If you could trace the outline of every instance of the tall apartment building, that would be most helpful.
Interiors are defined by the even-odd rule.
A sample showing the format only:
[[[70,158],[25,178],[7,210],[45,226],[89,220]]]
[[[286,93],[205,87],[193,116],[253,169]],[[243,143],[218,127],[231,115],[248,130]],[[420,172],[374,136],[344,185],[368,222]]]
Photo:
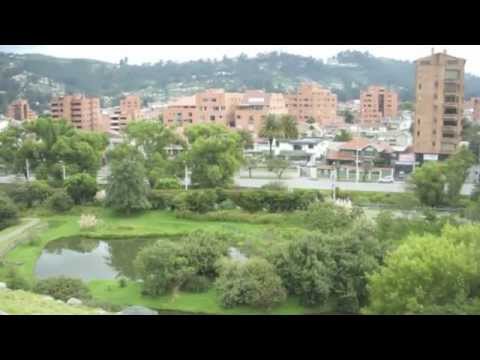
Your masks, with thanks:
[[[323,126],[335,124],[337,121],[337,95],[331,92],[330,90],[323,88],[317,84],[310,84],[304,83],[297,89],[296,93],[285,95],[286,105],[289,114],[295,117],[298,122],[306,122],[309,118],[313,118],[317,124]]]
[[[235,110],[237,106],[243,98],[243,94],[239,93],[232,93],[226,92],[222,89],[209,89],[197,94],[196,97],[196,104],[198,112],[199,120],[201,122],[222,124],[231,127],[235,120]]]
[[[171,101],[163,111],[163,120],[165,125],[168,126],[178,125],[181,126],[191,124],[199,121],[199,110],[197,110],[197,103],[196,96],[187,96]]]
[[[100,104],[100,99],[95,97],[90,98],[83,95],[65,95],[67,96],[54,97],[50,103],[50,110],[51,114],[54,119],[64,119],[70,122],[75,128],[90,131],[108,131],[108,124],[105,123],[104,118],[101,113]]]
[[[464,69],[466,60],[448,55],[444,52],[435,54],[433,50],[431,56],[416,60],[416,107],[414,127],[414,150],[417,155],[417,159],[422,160],[434,158],[444,158],[453,153],[461,140],[464,94]]]
[[[139,119],[141,115],[141,98],[135,95],[126,95],[120,100],[120,104],[119,108],[120,112],[121,113],[125,115],[131,119]]]
[[[378,125],[386,119],[396,117],[398,113],[398,94],[394,91],[389,90],[381,86],[370,86],[361,92],[360,99],[360,120],[362,125],[367,127]]]
[[[20,99],[10,104],[7,109],[6,116],[10,118],[14,119],[18,121],[27,121],[36,119],[37,117],[36,113],[31,110],[29,105],[26,100]]]
[[[231,125],[231,127],[247,130],[257,135],[263,123],[263,120],[269,114],[275,114],[277,115],[288,114],[288,112],[283,94],[275,93],[265,93],[264,91],[256,90],[246,91],[237,107],[235,111],[235,121]]]

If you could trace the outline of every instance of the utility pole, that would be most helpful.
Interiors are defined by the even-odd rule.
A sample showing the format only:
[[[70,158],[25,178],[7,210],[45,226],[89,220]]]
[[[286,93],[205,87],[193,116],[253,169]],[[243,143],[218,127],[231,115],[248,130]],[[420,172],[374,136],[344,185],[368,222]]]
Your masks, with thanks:
[[[188,168],[186,162],[185,164],[185,175],[184,179],[185,191],[189,190],[188,189]]]
[[[332,195],[333,201],[336,201],[336,169],[335,164],[332,170],[331,176],[332,186]]]
[[[62,167],[62,176],[64,182],[66,179],[66,169],[63,161],[60,162],[60,163]]]
[[[358,184],[359,180],[359,151],[360,150],[356,149],[356,181]]]

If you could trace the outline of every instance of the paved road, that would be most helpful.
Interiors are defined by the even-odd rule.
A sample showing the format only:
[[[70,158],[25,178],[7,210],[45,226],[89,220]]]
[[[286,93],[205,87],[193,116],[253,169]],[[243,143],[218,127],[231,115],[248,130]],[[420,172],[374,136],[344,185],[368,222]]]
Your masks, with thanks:
[[[362,191],[383,192],[405,192],[406,190],[404,182],[397,182],[389,184],[379,183],[361,183],[341,181],[336,184],[342,190]],[[295,178],[297,179],[282,180],[278,180],[290,188],[307,189],[332,190],[332,185],[329,179],[322,179],[312,180],[308,178]],[[244,187],[248,187],[257,188],[277,180],[271,179],[253,179],[236,177],[235,180],[236,185]],[[465,184],[462,190],[462,194],[468,195],[473,191],[473,184]]]

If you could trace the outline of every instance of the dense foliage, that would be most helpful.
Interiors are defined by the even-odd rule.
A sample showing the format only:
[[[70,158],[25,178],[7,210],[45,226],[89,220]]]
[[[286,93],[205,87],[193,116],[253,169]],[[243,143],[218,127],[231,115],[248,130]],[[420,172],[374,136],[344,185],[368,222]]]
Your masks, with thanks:
[[[95,177],[85,173],[81,173],[68,178],[65,184],[65,188],[70,197],[74,200],[75,204],[83,204],[92,201],[96,194],[98,189]]]
[[[18,220],[18,210],[14,203],[12,202],[10,198],[0,192],[0,230],[1,230],[16,223]]]
[[[51,209],[57,212],[65,212],[71,210],[74,205],[74,202],[72,198],[63,190],[59,190],[55,192],[54,191],[53,195],[48,198],[48,204]]]
[[[65,302],[72,298],[83,300],[87,300],[91,298],[88,286],[79,279],[63,277],[57,277],[37,281],[33,289],[34,292],[50,296],[56,299],[61,300]]]
[[[276,273],[274,268],[267,260],[260,258],[253,258],[243,262],[231,260],[222,262],[220,269],[220,275],[215,284],[222,305],[227,308],[242,305],[248,305],[253,307],[266,308],[270,308],[283,302],[286,298],[286,292],[283,286],[280,278]]]

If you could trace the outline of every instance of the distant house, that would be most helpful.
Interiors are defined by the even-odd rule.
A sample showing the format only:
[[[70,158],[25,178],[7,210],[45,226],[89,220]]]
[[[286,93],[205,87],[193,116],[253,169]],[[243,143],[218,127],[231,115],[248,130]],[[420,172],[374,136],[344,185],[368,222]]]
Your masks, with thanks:
[[[327,164],[331,165],[333,164],[355,166],[357,157],[360,165],[367,160],[373,162],[374,166],[385,167],[391,167],[394,152],[390,145],[382,142],[378,142],[363,138],[355,138],[350,141],[342,143],[337,143],[336,146],[331,146],[328,150],[326,156]]]

